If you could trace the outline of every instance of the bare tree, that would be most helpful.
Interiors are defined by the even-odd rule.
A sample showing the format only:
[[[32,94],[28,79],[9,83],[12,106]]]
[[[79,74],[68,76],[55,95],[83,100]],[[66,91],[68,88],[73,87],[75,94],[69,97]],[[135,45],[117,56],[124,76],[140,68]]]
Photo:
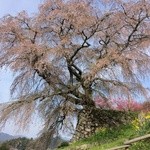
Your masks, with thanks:
[[[95,107],[94,96],[98,95],[107,101],[112,96],[119,96],[126,97],[130,99],[136,95],[142,95],[146,97],[148,93],[141,82],[149,76],[150,70],[150,53],[149,49],[150,41],[150,4],[149,0],[134,0],[130,1],[118,0],[106,0],[108,1],[98,0],[46,0],[43,4],[39,6],[39,12],[35,15],[31,17],[24,11],[15,16],[7,15],[0,19],[0,66],[9,68],[15,74],[15,78],[11,88],[11,92],[12,98],[17,99],[2,107],[0,121],[3,126],[10,117],[16,117],[18,122],[24,128],[30,121],[32,114],[37,110],[46,123],[43,132],[43,137],[49,137],[57,132],[61,125],[65,123],[66,117],[74,114],[77,110],[78,105],[91,109]],[[43,144],[47,147],[48,140],[44,140]]]

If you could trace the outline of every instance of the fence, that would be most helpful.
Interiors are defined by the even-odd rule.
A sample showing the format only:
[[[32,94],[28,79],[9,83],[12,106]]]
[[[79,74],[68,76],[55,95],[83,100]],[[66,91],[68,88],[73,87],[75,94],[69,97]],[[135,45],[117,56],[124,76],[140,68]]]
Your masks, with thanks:
[[[150,134],[148,134],[146,135],[132,139],[124,142],[124,145],[116,147],[109,149],[106,150],[119,150],[123,149],[128,150],[130,146],[134,143],[145,139],[150,138]]]

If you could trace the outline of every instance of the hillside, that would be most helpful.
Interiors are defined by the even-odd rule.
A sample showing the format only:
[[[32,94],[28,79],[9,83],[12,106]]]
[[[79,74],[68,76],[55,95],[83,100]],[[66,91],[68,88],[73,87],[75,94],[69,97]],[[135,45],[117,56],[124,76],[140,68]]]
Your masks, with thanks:
[[[0,135],[0,142],[4,142],[12,139],[15,139],[16,137],[8,134],[6,133],[1,132]]]
[[[123,145],[125,141],[138,137],[142,135],[142,133],[136,131],[131,124],[127,125],[123,125],[118,128],[106,129],[101,129],[94,135],[90,137],[74,143],[67,145],[66,143],[62,144],[62,146],[57,150],[108,150],[115,147],[121,146]],[[129,150],[149,150],[150,148],[150,137],[149,139],[143,140],[139,142],[133,143],[129,148]],[[144,131],[143,134],[146,134],[150,132],[150,128],[149,130],[145,129],[148,131]],[[122,150],[124,149],[119,149]]]

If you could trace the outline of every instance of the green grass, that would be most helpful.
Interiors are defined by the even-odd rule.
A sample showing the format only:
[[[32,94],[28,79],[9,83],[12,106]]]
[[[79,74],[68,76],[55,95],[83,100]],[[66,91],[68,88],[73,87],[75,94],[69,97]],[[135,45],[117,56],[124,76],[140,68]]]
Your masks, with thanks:
[[[94,135],[86,139],[84,139],[80,141],[73,143],[66,147],[58,149],[61,150],[79,150],[79,147],[86,146],[87,146],[89,150],[108,150],[106,149],[111,148],[116,146],[120,146],[122,145],[124,141],[131,139],[138,136],[138,133],[133,129],[132,125],[126,125],[122,126],[118,127],[120,128],[116,128],[108,129],[104,131],[100,131]],[[149,142],[145,141],[139,142],[135,144],[134,143],[132,147],[130,147],[130,150],[141,150],[141,149],[145,150],[149,150],[150,148],[150,139]]]

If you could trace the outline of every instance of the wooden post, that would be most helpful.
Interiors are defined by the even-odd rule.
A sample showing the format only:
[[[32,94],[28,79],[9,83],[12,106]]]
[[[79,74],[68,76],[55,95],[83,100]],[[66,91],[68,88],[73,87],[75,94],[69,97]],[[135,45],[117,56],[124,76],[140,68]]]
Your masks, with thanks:
[[[124,142],[124,144],[131,144],[135,142],[149,138],[150,138],[150,134],[148,134],[137,138],[135,138],[131,140]]]
[[[109,149],[107,150],[117,150],[125,148],[125,150],[129,150],[127,149],[131,146],[129,145],[122,145],[124,146],[120,146]]]

